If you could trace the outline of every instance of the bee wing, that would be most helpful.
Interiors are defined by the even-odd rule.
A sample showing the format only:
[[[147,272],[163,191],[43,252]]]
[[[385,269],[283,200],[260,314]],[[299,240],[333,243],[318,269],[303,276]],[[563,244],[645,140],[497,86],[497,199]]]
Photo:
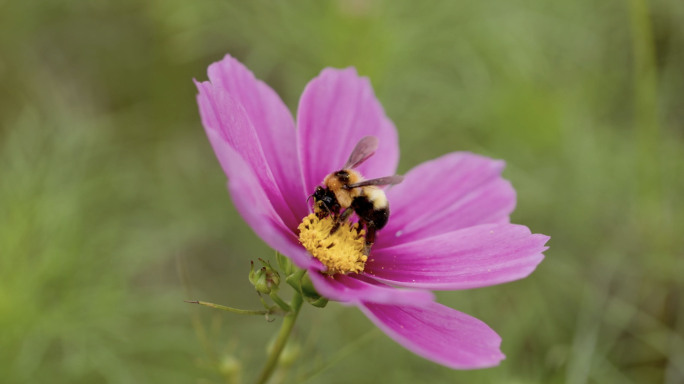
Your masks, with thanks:
[[[376,186],[393,185],[398,184],[402,182],[405,176],[399,175],[390,176],[373,179],[365,180],[358,182],[359,183],[350,184],[344,187],[345,189],[349,189],[366,186]]]
[[[357,143],[344,167],[344,169],[354,168],[358,166],[374,154],[378,147],[378,139],[373,136],[365,136]]]

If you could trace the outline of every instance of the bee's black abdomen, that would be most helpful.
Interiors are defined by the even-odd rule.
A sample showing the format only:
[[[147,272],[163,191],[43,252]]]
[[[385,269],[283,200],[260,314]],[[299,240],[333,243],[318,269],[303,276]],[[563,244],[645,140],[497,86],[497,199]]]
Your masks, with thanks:
[[[361,220],[362,221],[378,230],[384,227],[387,223],[389,215],[389,206],[381,209],[374,209],[373,203],[365,196],[358,196],[353,199],[352,203],[352,207]]]
[[[378,210],[374,210],[373,213],[373,219],[375,226],[378,230],[381,229],[387,224],[389,216],[389,206],[386,206],[388,207]]]

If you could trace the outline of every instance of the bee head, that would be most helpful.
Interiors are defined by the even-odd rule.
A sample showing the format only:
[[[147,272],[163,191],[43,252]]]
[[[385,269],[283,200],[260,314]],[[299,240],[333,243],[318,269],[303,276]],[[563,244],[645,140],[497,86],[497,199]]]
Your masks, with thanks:
[[[313,197],[314,199],[314,201],[319,201],[323,199],[326,195],[326,191],[323,187],[319,186],[317,186],[313,194],[309,196],[309,199]]]
[[[313,194],[309,196],[309,198],[314,197],[314,209],[319,217],[323,217],[332,214],[337,214],[340,208],[339,204],[334,193],[330,189],[319,186],[317,186]]]

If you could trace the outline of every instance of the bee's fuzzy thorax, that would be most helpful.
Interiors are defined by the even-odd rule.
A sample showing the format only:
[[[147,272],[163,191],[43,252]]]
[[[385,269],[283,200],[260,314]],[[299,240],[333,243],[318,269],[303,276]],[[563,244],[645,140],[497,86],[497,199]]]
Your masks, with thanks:
[[[359,182],[363,180],[363,178],[359,172],[349,169],[345,169],[328,175],[324,180],[323,184],[334,193],[338,201],[342,207],[347,207],[351,205],[353,198],[359,196],[361,192],[360,188],[350,189],[344,189],[345,186]]]

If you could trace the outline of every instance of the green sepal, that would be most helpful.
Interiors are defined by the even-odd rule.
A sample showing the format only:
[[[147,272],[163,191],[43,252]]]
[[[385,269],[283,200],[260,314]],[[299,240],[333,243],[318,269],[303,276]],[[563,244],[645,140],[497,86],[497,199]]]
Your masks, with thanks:
[[[321,296],[318,293],[315,289],[311,280],[308,274],[302,277],[300,281],[301,285],[302,294],[307,298],[312,298],[317,299]]]
[[[302,294],[308,303],[314,306],[321,308],[325,307],[329,300],[323,297],[316,291],[310,278],[308,274],[302,277],[301,282]]]
[[[276,251],[276,260],[279,267],[285,276],[287,276],[291,275],[294,271],[294,269],[292,263],[289,258]]]
[[[284,280],[305,298],[307,302],[314,306],[321,308],[326,307],[328,300],[317,293],[309,276],[305,270],[298,270],[289,276]]]
[[[299,293],[301,294],[303,293],[302,288],[302,276],[307,272],[304,270],[295,269],[292,274],[291,274],[287,276],[285,281],[291,286]]]
[[[328,303],[328,299],[324,297],[319,297],[318,299],[314,300],[314,299],[310,297],[306,297],[307,302],[313,306],[320,308],[324,308]]]

